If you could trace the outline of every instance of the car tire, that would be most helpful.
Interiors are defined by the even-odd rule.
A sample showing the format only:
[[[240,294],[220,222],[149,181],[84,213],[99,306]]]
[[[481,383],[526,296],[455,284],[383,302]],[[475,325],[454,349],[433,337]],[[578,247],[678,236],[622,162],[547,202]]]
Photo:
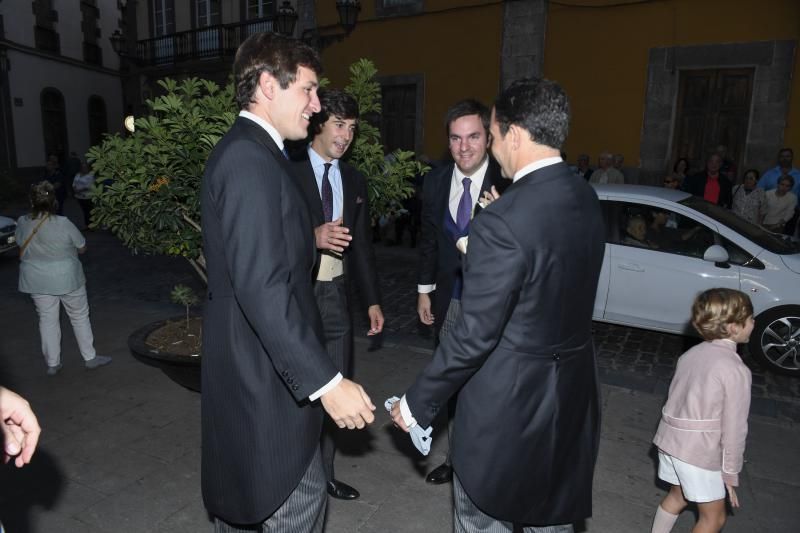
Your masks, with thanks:
[[[755,325],[748,345],[750,353],[759,364],[764,368],[777,373],[785,375],[800,376],[800,306],[782,306],[766,311],[755,318]]]

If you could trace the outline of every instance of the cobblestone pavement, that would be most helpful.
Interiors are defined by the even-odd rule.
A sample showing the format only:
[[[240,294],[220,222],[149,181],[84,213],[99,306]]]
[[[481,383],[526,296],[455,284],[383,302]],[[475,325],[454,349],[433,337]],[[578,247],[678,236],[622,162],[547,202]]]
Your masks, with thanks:
[[[666,393],[678,357],[698,340],[693,338],[603,323],[594,322],[594,334],[598,355],[599,374],[603,382],[646,392]],[[382,292],[386,337],[396,343],[431,349],[433,345],[432,328],[421,325],[416,313],[416,276],[417,250],[404,246],[389,246],[379,243],[375,245]],[[751,359],[744,348],[743,359],[753,372],[753,400],[752,409],[754,413],[800,421],[800,379],[778,375],[765,371]],[[355,297],[353,310],[357,332],[367,330],[366,315]]]
[[[134,256],[107,232],[91,232],[86,234],[90,252],[82,257],[91,304],[127,300],[146,302],[163,302],[176,284],[187,284],[202,294],[203,285],[185,260],[179,258]],[[678,357],[697,340],[693,338],[595,322],[594,333],[598,356],[599,375],[604,383],[665,395]],[[381,285],[383,310],[386,318],[385,331],[382,339],[374,339],[373,343],[386,342],[419,350],[433,350],[433,328],[420,324],[416,312],[416,276],[418,251],[407,246],[392,246],[377,242],[375,249]],[[743,359],[753,372],[753,413],[800,421],[800,379],[778,375],[762,370],[744,351]],[[0,276],[9,277],[14,281],[0,283],[0,301],[16,290],[17,262],[13,254],[0,257]],[[364,335],[368,328],[365,309],[357,298],[352,298],[355,329],[356,335]],[[77,205],[67,203],[67,214],[74,220],[80,217]],[[21,209],[5,209],[3,215],[16,217],[22,213]],[[153,274],[144,278],[136,273],[144,267]],[[175,305],[175,314],[180,315],[182,307]],[[137,278],[137,284],[125,283],[131,278]]]

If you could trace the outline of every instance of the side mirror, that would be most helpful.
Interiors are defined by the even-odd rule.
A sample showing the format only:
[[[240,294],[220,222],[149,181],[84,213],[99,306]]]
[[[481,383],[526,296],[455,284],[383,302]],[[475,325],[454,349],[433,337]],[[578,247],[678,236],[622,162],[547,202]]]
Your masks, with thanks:
[[[727,264],[729,260],[729,255],[726,249],[720,245],[715,244],[709,247],[704,253],[703,259],[706,261],[713,262],[717,264]]]

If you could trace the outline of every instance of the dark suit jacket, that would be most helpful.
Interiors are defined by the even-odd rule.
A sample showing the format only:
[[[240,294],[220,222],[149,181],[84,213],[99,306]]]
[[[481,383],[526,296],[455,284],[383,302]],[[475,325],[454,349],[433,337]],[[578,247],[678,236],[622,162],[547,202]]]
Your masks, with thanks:
[[[213,150],[206,165],[201,194],[204,250],[207,262],[208,298],[204,311],[201,412],[202,426],[202,492],[208,511],[229,522],[246,524],[260,522],[273,513],[296,487],[319,447],[323,410],[308,404],[307,397],[331,380],[337,372],[322,343],[321,322],[313,293],[311,277],[316,257],[311,220],[288,163],[264,128],[241,116]]]
[[[708,177],[707,172],[705,171],[689,176],[683,182],[682,189],[691,194],[703,198]],[[732,204],[732,183],[727,177],[720,172],[719,176],[720,192],[717,204],[723,207],[731,208]]]
[[[342,176],[343,198],[343,225],[350,229],[350,234],[353,238],[349,246],[343,253],[343,260],[347,284],[355,282],[362,299],[362,303],[368,307],[372,305],[380,305],[380,296],[374,252],[371,240],[371,229],[366,179],[360,172],[345,162],[339,159],[339,168]],[[309,207],[313,226],[316,227],[324,223],[324,216],[321,199],[314,172],[306,151],[303,158],[293,162],[294,169]]]
[[[411,413],[422,426],[428,426],[448,399],[459,390],[451,449],[453,467],[471,500],[482,510],[497,519],[535,525],[567,524],[591,515],[592,479],[600,428],[597,378],[591,331],[592,310],[604,249],[604,226],[600,206],[593,189],[562,162],[525,175],[472,221],[465,265],[462,316],[450,334],[443,338],[431,361],[406,394]]]
[[[444,218],[449,212],[449,198],[454,162],[431,171],[424,177],[421,222],[421,233],[419,241],[419,253],[418,284],[425,285],[436,284],[436,290],[431,294],[435,328],[438,333],[442,325],[451,299],[454,283],[462,265],[461,253],[457,250],[453,241],[444,228]],[[511,181],[503,178],[498,164],[490,157],[489,163],[481,190],[481,195],[493,185],[502,193]]]

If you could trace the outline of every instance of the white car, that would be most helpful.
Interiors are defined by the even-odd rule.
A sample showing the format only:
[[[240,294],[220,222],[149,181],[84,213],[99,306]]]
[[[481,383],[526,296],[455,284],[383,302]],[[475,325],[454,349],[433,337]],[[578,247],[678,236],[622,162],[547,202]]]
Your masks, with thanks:
[[[15,238],[16,222],[10,218],[2,216],[0,216],[0,254],[17,248],[17,244]]]
[[[780,373],[800,376],[800,247],[789,239],[769,232],[740,218],[730,211],[684,192],[663,188],[628,185],[597,185],[595,189],[603,207],[607,240],[593,315],[594,320],[678,334],[695,334],[689,322],[692,302],[698,293],[708,288],[726,287],[743,291],[750,296],[754,308],[755,326],[749,345],[750,353],[766,367]],[[661,224],[662,231],[656,232],[651,227],[656,217]],[[642,233],[642,222],[649,229]]]

